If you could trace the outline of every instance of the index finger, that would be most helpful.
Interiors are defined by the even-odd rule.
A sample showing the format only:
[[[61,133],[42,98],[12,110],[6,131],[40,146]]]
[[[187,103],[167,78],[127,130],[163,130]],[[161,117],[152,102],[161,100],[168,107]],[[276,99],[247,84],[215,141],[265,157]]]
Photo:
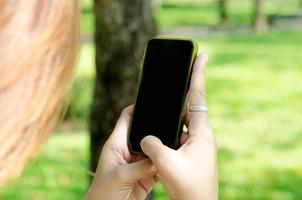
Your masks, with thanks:
[[[129,105],[131,106],[126,107],[122,112],[119,119],[118,120],[112,133],[109,138],[110,141],[115,142],[121,142],[124,144],[126,144],[127,140],[127,136],[130,125],[133,109],[133,105]]]

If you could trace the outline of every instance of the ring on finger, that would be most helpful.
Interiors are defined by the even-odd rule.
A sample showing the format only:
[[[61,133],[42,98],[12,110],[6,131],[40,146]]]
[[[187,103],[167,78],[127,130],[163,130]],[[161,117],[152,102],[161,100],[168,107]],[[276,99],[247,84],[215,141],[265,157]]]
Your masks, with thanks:
[[[205,105],[193,105],[189,106],[189,112],[208,112],[208,107]]]

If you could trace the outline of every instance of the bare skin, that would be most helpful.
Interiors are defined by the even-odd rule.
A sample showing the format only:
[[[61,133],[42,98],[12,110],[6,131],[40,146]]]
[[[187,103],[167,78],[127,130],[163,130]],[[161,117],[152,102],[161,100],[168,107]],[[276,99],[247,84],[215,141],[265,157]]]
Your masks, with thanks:
[[[153,136],[146,136],[141,142],[142,149],[149,158],[144,157],[131,154],[128,149],[127,144],[127,136],[133,107],[131,106],[125,109],[121,115],[112,134],[104,146],[101,155],[98,167],[92,184],[86,195],[86,199],[106,199],[123,200],[127,199],[132,200],[143,200],[153,187],[157,180],[161,181],[170,198],[176,200],[214,200],[218,199],[218,181],[216,151],[215,139],[212,130],[209,125],[206,112],[187,112],[184,119],[189,132],[181,134],[181,146],[178,150],[174,150],[162,144],[160,140]],[[189,105],[205,105],[205,87],[204,74],[207,61],[207,54],[200,54],[194,64],[190,88],[188,95],[188,101]]]

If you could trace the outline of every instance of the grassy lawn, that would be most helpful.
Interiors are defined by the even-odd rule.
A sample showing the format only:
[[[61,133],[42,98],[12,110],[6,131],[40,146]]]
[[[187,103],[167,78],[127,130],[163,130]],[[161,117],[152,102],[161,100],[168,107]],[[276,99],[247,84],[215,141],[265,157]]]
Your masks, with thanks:
[[[302,86],[301,82],[302,72],[302,33],[273,31],[263,35],[254,35],[247,33],[233,33],[217,34],[201,38],[195,38],[199,43],[201,50],[209,53],[209,62],[206,74],[209,110],[209,117],[217,139],[218,147],[220,186],[220,199],[234,200],[249,199],[258,199],[291,200],[302,199],[302,125],[300,121],[302,117]],[[26,168],[21,177],[0,189],[0,199],[16,200],[23,199],[47,200],[64,199],[82,199],[88,185],[88,171],[89,139],[87,130],[77,130],[72,132],[56,133],[51,136],[44,146],[40,154]],[[163,0],[162,7],[155,11],[155,17],[160,28],[180,26],[214,26],[219,23],[216,0]],[[70,116],[84,120],[89,116],[95,74],[93,57],[94,51],[92,44],[84,44],[78,66],[77,75],[73,89]],[[251,20],[251,1],[245,0],[240,1],[230,0],[228,4],[230,15],[230,23],[236,25],[249,24]],[[91,34],[93,30],[92,0],[81,0],[82,12],[81,26],[85,34]],[[289,1],[285,6],[279,1],[267,0],[266,5],[267,13],[282,13],[287,14],[296,13],[298,0]],[[168,200],[161,185],[156,185],[156,200]]]
[[[244,35],[237,35],[200,39],[200,47],[211,55],[207,73],[207,90],[210,120],[215,132],[219,150],[220,199],[302,199],[301,189],[302,181],[302,161],[300,157],[302,153],[302,125],[300,121],[302,117],[302,86],[301,81],[302,69],[301,33],[280,32],[262,36]],[[160,191],[159,195],[164,196]]]
[[[88,182],[88,149],[89,141],[86,132],[72,132],[74,133],[56,134],[54,135],[47,141],[38,157],[29,164],[25,169],[21,177],[10,183],[5,187],[0,189],[0,199],[11,200],[21,200],[25,199],[30,200],[53,200],[64,199],[68,200],[77,199],[82,199],[83,195],[87,188]]]
[[[300,188],[302,184],[302,160],[298,158],[302,151],[301,143],[302,133],[302,126],[300,122],[302,115],[302,104],[301,100],[302,94],[301,76],[302,56],[301,48],[302,40],[299,33],[273,33],[265,36],[234,36],[226,38],[214,38],[203,41],[205,48],[212,56],[207,73],[207,86],[210,111],[210,120],[213,125],[217,137],[219,148],[221,199],[302,199],[302,194]]]
[[[302,199],[302,162],[300,158],[302,154],[302,125],[300,121],[302,117],[302,86],[301,82],[302,72],[302,55],[301,46],[302,42],[301,33],[287,32],[274,32],[260,36],[256,36],[248,34],[222,35],[198,39],[201,49],[209,53],[210,59],[206,77],[210,120],[216,134],[219,150],[220,199],[263,199],[286,200]],[[88,134],[84,131],[74,133],[62,133],[51,136],[38,157],[28,165],[20,178],[12,182],[0,191],[0,199],[81,199],[87,187],[88,146]],[[78,79],[74,89],[77,96],[78,108],[81,109],[91,101],[90,95],[93,81],[94,73],[91,61],[93,50],[90,45],[84,45],[78,71]],[[156,188],[156,199],[161,200],[168,199],[162,188],[159,184]]]
[[[163,28],[181,26],[217,26],[219,23],[219,16],[217,0],[161,0],[161,6],[154,10],[154,17],[159,28]],[[252,23],[253,11],[253,1],[249,0],[227,0],[227,9],[229,17],[228,23],[231,25],[249,25]],[[297,14],[301,12],[301,0],[291,0],[285,3],[281,0],[266,0],[264,2],[265,14],[286,15]],[[93,32],[94,20],[92,10],[93,5],[92,0],[81,0],[82,15],[81,16],[81,26],[84,34],[90,34]]]

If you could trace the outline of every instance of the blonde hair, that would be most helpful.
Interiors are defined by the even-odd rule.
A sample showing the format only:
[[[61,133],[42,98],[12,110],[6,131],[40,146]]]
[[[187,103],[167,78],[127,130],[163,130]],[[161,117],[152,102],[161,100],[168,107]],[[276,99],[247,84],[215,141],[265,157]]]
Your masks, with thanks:
[[[60,118],[66,107],[66,102],[73,79],[75,59],[79,48],[79,6],[77,0],[1,0],[0,3],[0,187],[12,177],[19,175],[25,165],[28,161],[38,150],[45,139],[53,130],[57,122]]]

